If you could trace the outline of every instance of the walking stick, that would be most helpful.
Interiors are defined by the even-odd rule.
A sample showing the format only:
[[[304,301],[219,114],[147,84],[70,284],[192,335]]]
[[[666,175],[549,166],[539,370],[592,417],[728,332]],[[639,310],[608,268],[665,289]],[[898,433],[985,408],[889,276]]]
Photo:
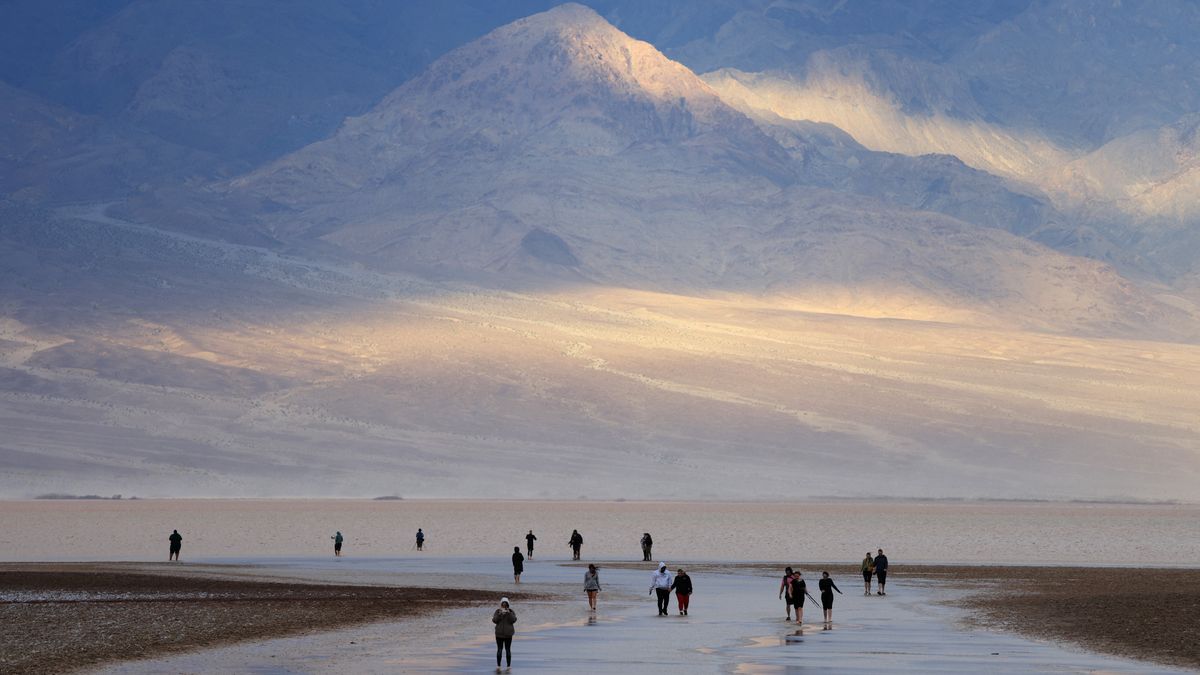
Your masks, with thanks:
[[[805,595],[813,602],[814,606],[821,606],[820,604],[806,589],[805,591]]]

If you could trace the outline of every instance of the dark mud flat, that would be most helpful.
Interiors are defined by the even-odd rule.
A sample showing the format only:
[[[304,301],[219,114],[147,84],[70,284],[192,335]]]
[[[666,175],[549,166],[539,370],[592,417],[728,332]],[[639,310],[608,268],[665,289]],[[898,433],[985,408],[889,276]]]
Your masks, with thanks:
[[[476,601],[473,592],[454,589],[408,588],[254,581],[190,575],[185,565],[162,573],[110,565],[29,565],[0,565],[0,672],[8,674],[56,673],[116,661],[158,656],[190,649],[336,628],[376,620],[403,618]]]
[[[1007,630],[1036,638],[1071,642],[1102,653],[1141,659],[1200,670],[1200,570],[1123,568],[906,566],[894,566],[893,578],[944,580],[980,590],[960,602],[974,613],[982,625]]]

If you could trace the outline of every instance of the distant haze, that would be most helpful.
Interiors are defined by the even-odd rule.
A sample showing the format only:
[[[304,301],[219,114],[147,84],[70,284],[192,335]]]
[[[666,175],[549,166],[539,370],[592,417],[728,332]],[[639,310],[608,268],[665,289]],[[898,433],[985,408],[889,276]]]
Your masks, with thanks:
[[[815,495],[1200,500],[1200,29],[1200,7],[1190,2],[724,2],[489,3],[211,2],[202,9],[147,0],[16,2],[0,7],[0,498],[51,493],[162,496],[265,496],[782,499]]]

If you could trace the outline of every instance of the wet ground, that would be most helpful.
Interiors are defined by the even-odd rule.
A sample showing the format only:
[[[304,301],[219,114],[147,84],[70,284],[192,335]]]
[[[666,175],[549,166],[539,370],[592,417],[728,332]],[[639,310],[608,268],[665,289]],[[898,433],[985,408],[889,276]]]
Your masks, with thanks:
[[[678,616],[672,598],[672,616],[658,617],[648,589],[651,571],[600,567],[604,591],[596,614],[589,613],[582,590],[582,568],[538,560],[527,562],[521,591],[563,594],[568,599],[515,602],[518,617],[513,672],[636,673],[640,672],[787,673],[827,672],[852,673],[1188,673],[1137,661],[1104,656],[1019,636],[969,627],[964,610],[945,604],[963,593],[937,581],[894,578],[886,596],[863,597],[861,579],[848,576],[837,579],[844,594],[836,597],[833,630],[823,630],[819,610],[807,609],[803,627],[785,623],[783,602],[776,599],[778,580],[741,572],[734,574],[693,573],[696,588],[689,617]],[[164,659],[120,664],[99,672],[124,674],[250,672],[265,675],[301,673],[487,672],[496,669],[490,607],[460,609],[400,622],[383,623],[206,650]],[[335,560],[292,559],[223,561],[257,565],[248,574],[342,582],[385,583],[408,586],[451,586],[478,590],[480,599],[492,603],[515,588],[507,561],[457,558],[353,559]],[[813,586],[820,570],[803,570]]]

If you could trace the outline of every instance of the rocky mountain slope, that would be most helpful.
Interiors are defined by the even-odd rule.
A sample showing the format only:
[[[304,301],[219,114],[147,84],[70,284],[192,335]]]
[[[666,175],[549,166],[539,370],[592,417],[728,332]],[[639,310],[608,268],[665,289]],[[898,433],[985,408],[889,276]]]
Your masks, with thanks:
[[[274,2],[211,2],[205,10],[146,0],[46,3],[14,0],[1,6],[0,121],[0,497],[55,492],[173,495],[446,496],[525,496],[787,498],[800,494],[1198,499],[1198,245],[1191,201],[1196,149],[1189,69],[1162,56],[1187,53],[1188,7],[1173,3],[1110,8],[1108,3],[781,0],[648,3],[608,0],[541,11],[553,2],[291,2],[287,22]],[[1117,84],[1072,90],[1070,73],[1113,74]],[[1078,36],[1021,54],[1023,39]],[[1019,77],[1051,56],[1062,70]],[[1095,105],[1119,89],[1147,96]],[[1124,65],[1114,56],[1135,46],[1144,51]],[[1074,47],[1095,61],[1073,64]]]
[[[940,208],[975,220],[992,219],[1016,229],[1038,227],[1038,201],[982,179],[957,162],[932,163],[845,146],[839,151],[816,148],[821,135],[792,128],[785,139],[734,109],[693,73],[644,42],[633,40],[581,5],[566,5],[507,26],[445,56],[363,116],[347,120],[337,134],[227,185],[228,195],[272,205],[262,219],[273,237],[320,238],[385,266],[466,274],[481,272],[571,283],[588,282],[686,293],[739,292],[777,295],[844,311],[917,313],[1041,327],[1122,332],[1172,323],[1177,308],[1162,305],[1100,264],[1064,256],[993,227],[984,228],[926,211]]]

